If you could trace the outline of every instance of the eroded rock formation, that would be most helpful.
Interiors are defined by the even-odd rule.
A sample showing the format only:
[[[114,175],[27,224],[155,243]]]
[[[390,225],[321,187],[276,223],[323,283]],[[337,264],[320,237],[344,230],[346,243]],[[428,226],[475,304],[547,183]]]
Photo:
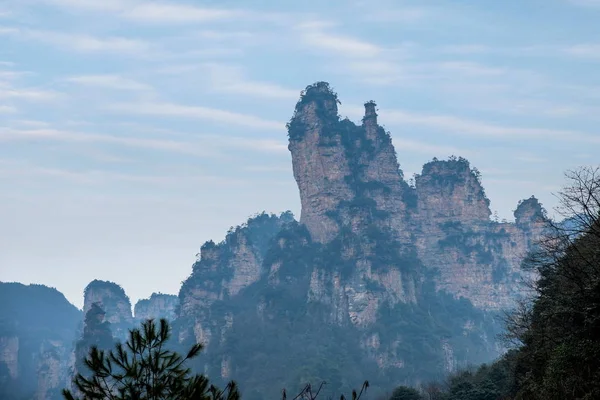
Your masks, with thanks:
[[[194,367],[218,380],[237,379],[247,400],[276,396],[282,387],[295,387],[308,379],[329,380],[332,388],[347,391],[347,384],[368,376],[374,387],[418,382],[439,376],[467,364],[488,361],[498,354],[497,328],[493,313],[509,306],[521,294],[522,260],[545,229],[545,211],[534,196],[517,204],[514,223],[493,221],[479,174],[463,157],[427,162],[411,187],[404,179],[389,133],[378,125],[376,104],[370,101],[365,104],[365,114],[360,125],[339,117],[337,96],[324,81],[308,87],[302,94],[288,127],[290,151],[302,208],[299,222],[289,212],[279,215],[260,214],[230,232],[222,243],[205,242],[189,278],[183,283],[178,297],[156,294],[136,304],[134,320],[129,299],[121,287],[111,282],[93,281],[85,290],[84,312],[101,307],[95,330],[103,335],[92,335],[91,324],[86,324],[85,345],[96,336],[123,338],[130,326],[139,319],[166,317],[173,320],[175,338],[182,349],[198,341],[205,345],[205,353]],[[48,393],[63,378],[51,371],[64,368],[64,362],[51,356],[63,352],[61,343],[44,342],[40,366],[39,393]],[[6,365],[7,374],[19,373],[14,360],[20,342],[7,335],[0,337],[0,364]],[[277,388],[263,379],[266,375],[282,386]]]
[[[85,314],[90,310],[93,304],[98,305],[105,313],[105,320],[111,324],[113,334],[117,339],[125,340],[128,334],[128,330],[133,327],[134,321],[132,313],[132,306],[129,298],[126,294],[122,287],[115,283],[107,281],[94,280],[84,289],[84,306],[83,310]]]
[[[137,302],[134,308],[135,320],[142,321],[148,319],[159,319],[164,318],[172,322],[176,317],[176,310],[179,303],[179,299],[176,295],[172,295],[159,293],[152,293],[149,299],[142,299]]]

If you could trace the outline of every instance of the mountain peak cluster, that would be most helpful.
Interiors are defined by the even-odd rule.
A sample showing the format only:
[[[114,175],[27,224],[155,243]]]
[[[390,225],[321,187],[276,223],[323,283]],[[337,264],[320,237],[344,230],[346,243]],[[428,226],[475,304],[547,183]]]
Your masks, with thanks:
[[[184,347],[197,342],[205,343],[205,353],[193,367],[217,380],[236,379],[247,399],[277,396],[282,387],[296,388],[310,381],[327,380],[332,391],[343,390],[367,378],[383,391],[402,383],[413,384],[440,377],[460,367],[491,360],[504,350],[495,338],[500,328],[495,314],[511,307],[523,293],[519,282],[528,275],[520,268],[524,257],[544,232],[545,212],[535,196],[518,203],[514,222],[491,221],[490,203],[481,184],[480,173],[461,157],[429,161],[411,185],[405,181],[389,132],[379,126],[375,101],[365,103],[365,114],[360,124],[339,117],[338,98],[326,82],[318,82],[304,89],[287,128],[294,175],[302,204],[299,221],[289,211],[278,215],[261,213],[229,232],[222,243],[206,242],[189,277],[184,281],[178,296],[157,294],[136,304],[134,316],[129,298],[118,284],[94,280],[85,290],[84,314],[95,304],[102,308],[114,338],[122,340],[138,319],[166,317],[174,323],[174,346]],[[63,327],[55,333],[9,312],[0,319],[15,322],[0,329],[0,388],[15,388],[27,381],[37,399],[52,399],[69,381],[74,368],[72,355],[83,331],[83,316],[62,298],[51,301]],[[9,293],[14,302],[34,303],[32,287],[8,287],[2,284],[0,293]],[[34,327],[35,335],[23,333],[28,324]]]

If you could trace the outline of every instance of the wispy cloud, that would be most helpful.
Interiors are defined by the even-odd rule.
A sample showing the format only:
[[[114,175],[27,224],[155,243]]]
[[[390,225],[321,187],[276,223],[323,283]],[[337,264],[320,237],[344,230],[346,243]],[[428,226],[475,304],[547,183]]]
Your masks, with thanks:
[[[548,162],[549,161],[545,158],[532,154],[524,153],[526,154],[518,154],[514,156],[514,159],[524,162],[529,163],[539,164]]]
[[[437,155],[437,156],[456,155],[468,156],[472,153],[467,150],[461,149],[451,146],[437,145],[420,141],[411,140],[411,139],[393,137],[394,146],[399,153],[408,152],[414,152],[424,154],[428,156]]]
[[[307,22],[297,25],[296,29],[300,34],[300,36],[304,43],[310,47],[335,53],[345,56],[360,58],[368,58],[377,56],[383,51],[378,45],[352,37],[337,34],[326,31],[326,27],[330,25],[325,22],[318,21],[316,22]]]
[[[28,72],[24,71],[4,70],[0,70],[0,82],[13,81],[18,79],[28,74]]]
[[[235,10],[211,8],[202,8],[194,6],[182,4],[164,3],[142,3],[134,6],[122,14],[123,17],[134,20],[148,22],[164,24],[173,23],[193,23],[224,20],[242,17],[249,14],[241,10]]]
[[[573,131],[544,128],[531,128],[502,126],[480,121],[446,115],[436,115],[418,114],[410,112],[398,110],[380,111],[381,120],[389,124],[406,125],[416,125],[429,127],[460,134],[483,136],[495,138],[499,138],[514,139],[516,136],[522,140],[527,139],[532,139],[549,138],[569,141],[574,140],[592,143],[600,143],[600,136]]]
[[[89,0],[40,0],[41,3],[60,7],[68,11],[74,11],[78,10],[89,11],[93,11],[114,12],[121,11],[127,7],[131,7],[137,1],[125,0],[105,0],[101,1]]]
[[[490,46],[479,44],[462,44],[460,45],[445,45],[439,50],[443,53],[462,55],[466,55],[487,53],[493,50]]]
[[[265,172],[286,173],[290,173],[293,168],[289,165],[286,164],[284,165],[267,166],[261,165],[247,165],[242,167],[243,170],[251,172]]]
[[[204,64],[199,68],[206,73],[207,81],[214,91],[226,92],[258,97],[296,100],[299,96],[300,90],[294,90],[275,84],[267,82],[254,81],[246,77],[242,67],[222,64]]]
[[[148,42],[141,40],[122,37],[109,36],[105,37],[97,37],[85,34],[77,33],[69,33],[53,31],[45,31],[39,30],[10,28],[4,29],[0,28],[0,34],[9,35],[16,37],[20,39],[31,40],[52,45],[64,49],[69,49],[81,52],[95,53],[96,52],[106,53],[137,54],[150,50],[151,46]]]
[[[38,141],[49,141],[71,143],[92,143],[105,144],[183,154],[205,158],[211,158],[226,159],[232,148],[237,148],[252,152],[283,154],[288,152],[287,144],[281,141],[270,139],[208,134],[196,134],[192,136],[183,134],[172,133],[170,139],[158,139],[128,136],[118,136],[110,134],[57,129],[46,127],[43,123],[37,124],[31,124],[25,123],[24,126],[33,126],[33,128],[0,128],[0,142],[21,141],[33,140]]]
[[[0,114],[9,114],[16,113],[17,111],[16,107],[4,105],[0,105]]]
[[[427,7],[415,7],[405,6],[400,8],[390,9],[377,9],[374,11],[370,10],[364,17],[366,21],[377,22],[411,23],[420,23],[425,19],[435,14],[435,9]],[[373,8],[370,2],[366,4],[369,9]]]
[[[196,146],[192,143],[182,141],[115,136],[104,134],[91,133],[62,130],[48,128],[40,129],[26,129],[0,128],[0,141],[23,140],[42,140],[72,142],[105,143],[137,148],[143,148],[173,152],[205,157],[218,156],[214,151],[204,149],[200,146]]]
[[[0,175],[13,177],[52,178],[71,181],[80,184],[94,185],[98,184],[118,182],[145,184],[153,186],[188,186],[191,184],[203,184],[231,186],[234,185],[240,186],[248,183],[241,179],[234,179],[224,176],[218,176],[205,173],[197,173],[191,174],[186,171],[177,170],[165,173],[164,171],[154,174],[138,174],[122,172],[117,172],[100,169],[74,170],[31,164],[32,163],[14,162],[4,160],[0,165]]]
[[[0,92],[0,99],[18,99],[30,101],[41,101],[39,102],[53,101],[63,96],[63,94],[58,92],[33,89],[3,88]]]
[[[103,12],[110,13],[117,17],[134,22],[141,23],[166,25],[204,23],[235,20],[240,20],[260,22],[269,21],[282,24],[287,18],[287,14],[265,11],[259,12],[247,9],[233,8],[203,7],[182,3],[162,1],[116,0],[109,0],[98,2],[91,0],[41,0],[47,4],[59,7],[66,11]]]
[[[494,76],[506,74],[506,69],[497,67],[491,67],[479,64],[474,62],[456,61],[446,61],[438,63],[437,65],[441,70],[473,76]]]
[[[225,124],[242,126],[259,129],[278,130],[280,131],[285,129],[285,123],[265,119],[251,115],[201,106],[192,106],[169,103],[125,103],[110,105],[106,107],[107,110],[119,113],[138,115],[150,115],[155,116],[178,117],[207,120]]]
[[[81,75],[79,76],[74,76],[66,78],[67,81],[86,86],[91,86],[122,90],[143,91],[153,90],[151,86],[147,84],[138,82],[138,81],[117,75]]]
[[[287,153],[288,151],[287,143],[281,141],[266,139],[251,139],[243,137],[213,136],[212,139],[216,141],[221,146],[224,148],[241,148],[263,152],[276,153]]]
[[[578,44],[580,45],[575,45],[565,48],[564,51],[568,54],[579,57],[585,58],[589,58],[600,59],[600,44]]]
[[[44,121],[25,119],[18,119],[14,120],[14,119],[10,121],[11,125],[15,125],[31,127],[47,127],[50,125],[48,122]]]

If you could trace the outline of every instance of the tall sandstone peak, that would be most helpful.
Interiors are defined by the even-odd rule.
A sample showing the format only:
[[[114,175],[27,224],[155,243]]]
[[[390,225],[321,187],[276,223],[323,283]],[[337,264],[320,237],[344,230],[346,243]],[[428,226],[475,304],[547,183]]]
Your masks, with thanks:
[[[377,124],[376,106],[374,102],[366,103],[362,125],[358,126],[347,119],[340,119],[337,106],[338,102],[337,96],[325,82],[318,82],[305,90],[296,106],[294,115],[288,125],[289,147],[292,157],[294,175],[299,187],[302,210],[300,222],[306,225],[314,241],[323,243],[334,239],[343,226],[349,226],[356,233],[375,220],[395,230],[397,236],[407,238],[407,232],[404,228],[406,221],[406,198],[410,189],[403,179],[389,134]],[[377,210],[386,215],[385,219],[376,219],[372,213]]]
[[[89,283],[84,291],[84,305],[83,312],[86,313],[91,309],[93,304],[97,304],[106,313],[105,318],[112,326],[113,335],[119,339],[124,339],[128,336],[128,331],[134,324],[131,301],[121,286],[113,282],[99,280],[95,280]]]
[[[479,172],[463,158],[452,157],[448,160],[434,160],[424,165],[422,173],[416,177],[414,188],[404,181],[389,134],[378,125],[376,105],[372,100],[365,104],[365,115],[360,126],[338,116],[338,97],[324,81],[308,87],[302,94],[288,127],[289,135],[289,149],[292,156],[294,175],[299,188],[302,209],[300,222],[307,226],[313,240],[324,244],[335,240],[344,229],[348,228],[354,233],[364,232],[372,226],[390,230],[398,242],[415,246],[420,259],[425,265],[438,271],[438,288],[446,290],[458,297],[469,298],[476,306],[488,309],[508,308],[520,293],[517,283],[523,274],[520,265],[531,245],[542,233],[545,219],[543,210],[535,197],[521,202],[515,215],[517,223],[498,223],[491,220],[490,203],[482,186]]]

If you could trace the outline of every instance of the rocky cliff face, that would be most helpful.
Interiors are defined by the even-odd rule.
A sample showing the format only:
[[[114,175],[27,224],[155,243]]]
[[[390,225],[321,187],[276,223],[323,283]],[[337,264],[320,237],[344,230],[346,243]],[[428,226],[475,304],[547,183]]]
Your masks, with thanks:
[[[150,319],[159,319],[164,318],[172,322],[176,317],[176,310],[179,304],[179,300],[177,296],[173,295],[158,293],[152,293],[151,298],[139,300],[134,307],[134,311],[135,319],[139,321]]]
[[[37,389],[35,395],[35,400],[40,400],[57,399],[61,397],[61,390],[70,386],[71,373],[73,366],[73,352],[72,343],[65,343],[61,341],[53,340],[48,340],[43,342],[40,348],[40,356],[37,365]]]
[[[90,310],[93,304],[97,304],[106,313],[105,317],[107,322],[111,323],[113,335],[117,338],[123,340],[127,338],[128,330],[133,326],[134,322],[131,303],[129,298],[126,294],[122,287],[115,283],[106,281],[94,280],[84,289],[84,306],[83,310],[85,314]]]
[[[19,367],[18,363],[19,349],[19,338],[16,336],[4,336],[0,338],[0,365],[4,366],[5,370],[8,374],[8,379],[16,380],[19,376]]]
[[[365,115],[360,126],[339,118],[337,110],[337,97],[324,82],[309,86],[302,96],[288,127],[294,174],[299,187],[302,209],[300,222],[306,225],[313,240],[322,243],[334,242],[346,229],[353,234],[363,234],[373,228],[388,229],[407,251],[414,245],[419,258],[425,266],[440,271],[437,278],[438,288],[446,290],[458,297],[465,297],[483,309],[501,309],[510,306],[520,292],[517,284],[523,273],[519,265],[534,241],[540,237],[544,224],[544,211],[535,198],[523,202],[515,212],[516,222],[499,224],[490,220],[489,201],[481,184],[479,172],[470,166],[467,160],[455,157],[442,161],[436,159],[424,165],[422,173],[416,177],[415,188],[410,187],[403,179],[389,135],[378,125],[375,102],[365,103]],[[391,269],[394,278],[371,277],[370,262],[364,261],[357,264],[355,278],[349,288],[348,306],[354,321],[372,320],[380,297],[357,289],[357,283],[364,279],[383,282],[388,294],[392,283],[407,281],[398,279],[398,272]],[[368,258],[370,249],[362,243],[362,253]],[[316,274],[313,281],[316,288],[323,285]],[[398,292],[390,299],[407,297]]]
[[[76,327],[81,319],[81,312],[68,302],[64,296],[55,289],[40,285],[24,285],[17,283],[0,283],[0,398],[8,400],[27,399],[52,400],[61,398],[60,390],[64,388],[69,376],[69,354],[72,353]]]
[[[215,319],[209,308],[214,304],[236,296],[241,291],[259,280],[264,273],[263,260],[271,241],[284,225],[294,220],[292,213],[284,213],[279,216],[263,213],[251,219],[246,224],[230,231],[222,243],[216,244],[212,241],[207,242],[201,247],[200,258],[194,265],[192,274],[183,284],[179,294],[180,309],[178,317],[181,328],[179,332],[181,342],[190,337],[194,337],[197,342],[209,344],[214,335],[214,331],[220,331],[223,326],[221,318],[229,318],[229,315],[219,315],[219,319]]]
[[[520,263],[533,242],[541,235],[545,217],[540,204],[533,198],[522,202],[515,213],[516,223],[500,223],[490,220],[489,203],[476,170],[462,157],[427,163],[411,188],[404,180],[389,135],[378,125],[375,102],[365,103],[365,115],[360,126],[338,117],[337,98],[326,83],[316,83],[304,91],[288,126],[290,150],[302,207],[300,222],[271,220],[268,238],[258,252],[253,221],[231,232],[223,243],[206,242],[191,276],[181,288],[178,339],[183,344],[199,341],[207,345],[207,356],[198,368],[225,379],[235,377],[257,389],[259,375],[279,376],[269,365],[285,365],[295,378],[280,376],[281,382],[298,382],[310,375],[329,379],[339,373],[336,367],[352,365],[343,372],[345,377],[380,373],[397,382],[414,382],[430,374],[445,373],[468,363],[487,360],[497,354],[494,319],[488,312],[509,306],[519,293]],[[320,371],[306,354],[335,361],[328,372]],[[266,365],[258,371],[248,366],[248,353],[254,365]],[[261,388],[255,397],[262,398],[269,389]],[[342,354],[358,358],[349,362]]]
[[[535,241],[541,237],[546,219],[540,203],[533,197],[520,203],[515,212],[516,223],[499,223],[490,220],[489,202],[481,185],[478,171],[470,166],[467,160],[453,157],[446,161],[435,160],[424,165],[422,174],[416,177],[417,210],[412,214],[414,236],[419,256],[428,267],[439,270],[437,281],[439,289],[444,289],[458,297],[465,297],[478,307],[497,310],[510,307],[522,292],[518,283],[525,273],[521,268],[521,263]]]
[[[353,232],[358,232],[372,222],[391,228],[401,239],[409,236],[405,228],[406,208],[410,206],[410,189],[403,179],[389,134],[377,124],[376,106],[374,102],[365,103],[365,115],[361,125],[357,126],[347,119],[341,121],[337,107],[337,97],[325,82],[321,82],[308,87],[297,104],[293,118],[288,125],[289,137],[289,147],[292,157],[294,176],[298,184],[302,208],[300,222],[307,226],[313,240],[323,243],[334,239],[342,227],[349,226]],[[384,213],[387,218],[380,218]]]

